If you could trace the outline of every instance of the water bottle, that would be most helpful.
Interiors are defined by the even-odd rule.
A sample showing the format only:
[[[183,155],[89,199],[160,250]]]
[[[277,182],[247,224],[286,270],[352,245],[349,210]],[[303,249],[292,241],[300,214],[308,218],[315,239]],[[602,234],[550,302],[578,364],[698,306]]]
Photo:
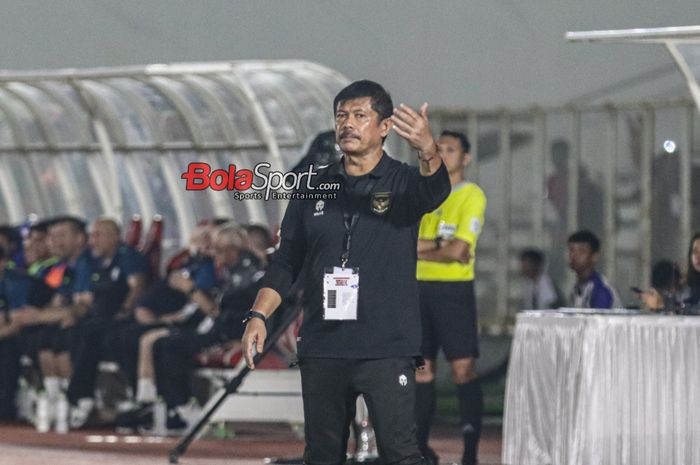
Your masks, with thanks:
[[[66,394],[61,393],[57,400],[56,407],[56,414],[55,429],[56,433],[60,434],[64,434],[68,433],[69,427],[68,419],[69,415],[69,403],[65,395]]]
[[[159,397],[154,405],[153,416],[153,427],[152,434],[159,436],[163,436],[167,435],[167,407],[165,403],[161,397]]]
[[[36,394],[33,387],[23,378],[20,378],[19,383],[19,388],[17,394],[17,404],[18,408],[17,413],[19,419],[34,423],[34,403],[36,399]]]
[[[353,424],[353,428],[355,436],[355,451],[354,458],[356,462],[374,461],[379,457],[374,430],[370,422],[368,409],[363,397],[359,396],[356,402],[356,415]]]
[[[49,401],[48,397],[46,393],[42,391],[39,395],[37,399],[36,408],[36,416],[35,414],[36,421],[35,425],[36,429],[39,433],[47,433],[50,429],[50,408]]]

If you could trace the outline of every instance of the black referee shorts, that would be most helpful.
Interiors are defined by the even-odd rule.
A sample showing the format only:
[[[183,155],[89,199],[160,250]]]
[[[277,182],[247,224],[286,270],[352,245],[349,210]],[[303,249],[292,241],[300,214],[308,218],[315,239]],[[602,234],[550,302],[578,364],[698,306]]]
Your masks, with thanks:
[[[379,453],[385,465],[425,465],[417,446],[414,412],[415,406],[415,362],[413,358],[393,358],[370,360],[316,358],[302,358],[299,364],[301,373],[305,423],[305,442],[304,463],[308,465],[341,465],[345,463],[350,424],[355,414],[356,400],[359,394],[363,394],[376,436]]]
[[[453,359],[479,357],[476,303],[473,281],[444,282],[440,281],[419,281],[419,291],[422,326],[422,353],[425,359],[435,360],[439,351],[441,347],[448,361]]]

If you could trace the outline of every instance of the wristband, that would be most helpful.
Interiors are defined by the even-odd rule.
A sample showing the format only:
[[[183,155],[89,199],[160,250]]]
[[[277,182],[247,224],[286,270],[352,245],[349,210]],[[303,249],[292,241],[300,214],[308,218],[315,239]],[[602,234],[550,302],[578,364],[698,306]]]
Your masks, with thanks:
[[[263,313],[253,310],[249,310],[245,315],[244,319],[241,321],[245,324],[248,323],[251,319],[255,318],[259,318],[260,319],[264,322],[266,323],[267,318],[266,317]]]
[[[441,249],[441,240],[438,236],[435,240],[436,247],[436,251],[437,250]]]

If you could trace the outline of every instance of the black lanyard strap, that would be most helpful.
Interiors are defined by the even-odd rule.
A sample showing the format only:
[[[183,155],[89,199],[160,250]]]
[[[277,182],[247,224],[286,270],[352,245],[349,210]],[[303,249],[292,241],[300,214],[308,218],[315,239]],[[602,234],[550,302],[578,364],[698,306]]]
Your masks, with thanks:
[[[349,259],[352,238],[352,234],[358,222],[359,218],[359,211],[356,211],[351,217],[344,212],[343,214],[344,220],[345,232],[343,244],[343,251],[340,258],[342,266],[344,269]]]
[[[357,209],[350,215],[350,202],[348,198],[348,190],[345,189],[342,203],[343,221],[345,229],[345,233],[343,243],[343,250],[340,259],[342,268],[344,268],[349,260],[353,233],[359,221],[361,207]],[[362,192],[362,199],[368,196],[375,186],[377,182],[377,179],[369,177],[367,180],[365,187]]]

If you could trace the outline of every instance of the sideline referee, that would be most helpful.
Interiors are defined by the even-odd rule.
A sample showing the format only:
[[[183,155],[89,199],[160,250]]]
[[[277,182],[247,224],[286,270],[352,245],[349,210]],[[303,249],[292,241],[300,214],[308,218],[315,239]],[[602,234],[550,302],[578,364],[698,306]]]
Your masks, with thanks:
[[[464,171],[471,161],[469,139],[461,132],[443,131],[438,141],[439,153],[448,170],[453,191],[439,208],[423,217],[419,231],[417,277],[419,284],[423,337],[422,351],[426,361],[425,368],[417,372],[416,407],[417,436],[420,451],[430,463],[438,463],[438,458],[433,450],[428,447],[428,439],[435,406],[435,364],[438,351],[441,347],[451,367],[453,381],[456,385],[464,440],[463,465],[477,464],[477,451],[482,422],[483,396],[475,368],[475,361],[479,354],[477,334],[476,305],[473,285],[476,242],[483,226],[486,198],[483,192],[476,184],[464,181]]]
[[[298,276],[303,284],[306,309],[298,343],[305,421],[305,442],[304,463],[312,465],[340,465],[345,463],[350,424],[354,416],[357,395],[363,394],[373,422],[380,456],[387,465],[423,464],[415,438],[415,357],[420,356],[420,318],[417,283],[415,277],[417,228],[422,215],[435,209],[449,194],[449,178],[430,131],[425,103],[419,113],[404,105],[394,109],[390,96],[378,83],[358,80],[342,90],[334,100],[336,141],[344,155],[340,161],[318,172],[317,182],[342,182],[343,188],[336,199],[323,201],[291,200],[282,222],[280,247],[270,266],[249,317],[243,340],[244,353],[249,367],[253,368],[253,348],[262,351],[267,333],[265,323]],[[392,128],[419,152],[419,170],[392,159],[383,150],[383,143]]]

